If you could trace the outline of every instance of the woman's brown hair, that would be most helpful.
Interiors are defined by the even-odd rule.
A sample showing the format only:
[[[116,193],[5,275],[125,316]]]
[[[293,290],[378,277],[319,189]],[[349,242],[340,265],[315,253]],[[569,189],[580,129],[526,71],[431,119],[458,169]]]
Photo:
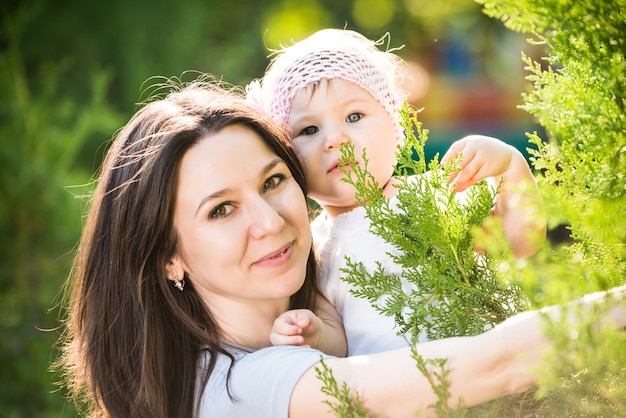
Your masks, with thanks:
[[[179,163],[186,151],[204,137],[214,134],[229,125],[241,124],[255,131],[274,152],[285,161],[306,196],[307,191],[304,172],[283,133],[271,121],[246,104],[241,95],[200,79],[185,85],[169,82],[166,87],[172,90],[168,97],[145,104],[116,136],[103,164],[68,285],[68,314],[62,344],[62,355],[57,364],[64,376],[66,384],[79,404],[86,402],[92,416],[131,417],[190,417],[197,414],[197,382],[206,385],[218,355],[231,356],[220,343],[218,325],[188,279],[183,292],[176,290],[166,276],[165,267],[177,247],[177,235],[172,224]],[[291,308],[313,309],[316,295],[315,266],[312,252],[309,256],[305,284],[291,299]],[[209,367],[197,375],[198,360],[206,351]]]

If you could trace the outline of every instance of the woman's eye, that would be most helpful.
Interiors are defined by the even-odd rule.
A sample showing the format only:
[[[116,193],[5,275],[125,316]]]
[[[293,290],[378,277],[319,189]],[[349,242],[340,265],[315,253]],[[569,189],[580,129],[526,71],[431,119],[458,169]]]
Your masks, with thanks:
[[[282,183],[285,178],[285,176],[281,174],[277,174],[272,176],[266,180],[263,186],[264,191],[270,190],[275,188]]]
[[[234,208],[233,208],[232,204],[225,203],[218,206],[211,211],[209,215],[209,218],[214,219],[222,218],[228,215],[232,212]]]
[[[362,115],[361,113],[353,113],[347,116],[346,121],[350,123],[359,121],[361,119]]]
[[[310,126],[303,129],[302,132],[303,135],[312,135],[318,132],[320,130],[315,126]]]

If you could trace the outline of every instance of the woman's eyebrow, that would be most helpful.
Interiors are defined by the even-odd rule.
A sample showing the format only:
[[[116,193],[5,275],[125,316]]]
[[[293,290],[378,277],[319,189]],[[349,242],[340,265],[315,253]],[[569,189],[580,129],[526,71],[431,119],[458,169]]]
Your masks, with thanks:
[[[219,198],[229,193],[234,189],[230,188],[226,188],[215,192],[206,196],[200,201],[195,213],[194,216],[195,217],[203,206],[208,202],[215,199]],[[285,162],[278,156],[273,159],[261,169],[260,174],[261,177],[265,175],[273,169],[277,165]]]

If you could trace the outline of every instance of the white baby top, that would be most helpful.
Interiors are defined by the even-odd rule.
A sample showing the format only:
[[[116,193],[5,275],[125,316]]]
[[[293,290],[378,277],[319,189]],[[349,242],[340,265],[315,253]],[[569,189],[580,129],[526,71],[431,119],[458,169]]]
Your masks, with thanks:
[[[324,210],[312,223],[313,238],[320,265],[318,271],[320,291],[334,305],[342,316],[348,344],[348,355],[369,354],[404,347],[408,344],[404,337],[397,335],[398,329],[393,319],[378,312],[367,299],[354,296],[349,290],[352,286],[340,278],[345,274],[340,269],[346,267],[346,255],[354,262],[361,262],[370,273],[376,269],[376,262],[380,262],[387,275],[396,275],[402,284],[402,289],[409,295],[414,285],[402,277],[402,270],[388,254],[400,255],[400,251],[369,230],[370,222],[364,207],[360,206],[333,219]],[[455,194],[455,199],[463,203],[468,199],[469,189]],[[396,209],[399,202],[397,196],[389,198],[390,207]],[[420,342],[427,342],[427,336],[421,335],[416,339]],[[492,178],[488,178],[489,185],[495,189],[495,183]],[[416,180],[416,176],[409,178],[409,181]]]
[[[359,207],[340,215],[333,219],[324,210],[312,223],[313,238],[320,263],[318,274],[319,278],[320,291],[334,305],[342,316],[348,344],[348,355],[370,354],[408,346],[406,340],[396,333],[397,329],[393,319],[378,312],[367,299],[354,296],[349,290],[353,286],[340,279],[345,274],[339,269],[346,267],[345,255],[348,255],[352,262],[361,262],[370,273],[376,268],[376,262],[380,262],[387,274],[401,275],[401,268],[393,262],[388,253],[399,254],[398,250],[379,237],[368,231],[370,223],[363,207]]]

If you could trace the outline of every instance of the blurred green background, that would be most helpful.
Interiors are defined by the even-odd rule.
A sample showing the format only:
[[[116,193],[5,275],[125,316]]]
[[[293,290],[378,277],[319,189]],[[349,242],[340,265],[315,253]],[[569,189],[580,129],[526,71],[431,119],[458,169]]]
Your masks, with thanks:
[[[524,132],[539,129],[517,106],[522,103],[521,94],[527,88],[520,50],[534,57],[541,52],[530,50],[523,37],[505,29],[499,22],[486,17],[472,0],[380,0],[310,1],[302,0],[228,1],[206,0],[94,0],[2,0],[0,34],[0,412],[3,417],[69,417],[77,414],[54,383],[61,378],[49,372],[62,311],[57,307],[80,232],[92,181],[113,133],[128,120],[142,99],[147,80],[154,76],[179,77],[187,70],[208,72],[240,86],[263,74],[270,48],[302,38],[322,27],[344,27],[362,32],[374,40],[390,31],[390,47],[405,46],[397,53],[405,59],[414,78],[409,101],[422,108],[423,125],[431,131],[427,152],[443,152],[453,140],[470,133],[494,135],[525,150],[527,142]]]

